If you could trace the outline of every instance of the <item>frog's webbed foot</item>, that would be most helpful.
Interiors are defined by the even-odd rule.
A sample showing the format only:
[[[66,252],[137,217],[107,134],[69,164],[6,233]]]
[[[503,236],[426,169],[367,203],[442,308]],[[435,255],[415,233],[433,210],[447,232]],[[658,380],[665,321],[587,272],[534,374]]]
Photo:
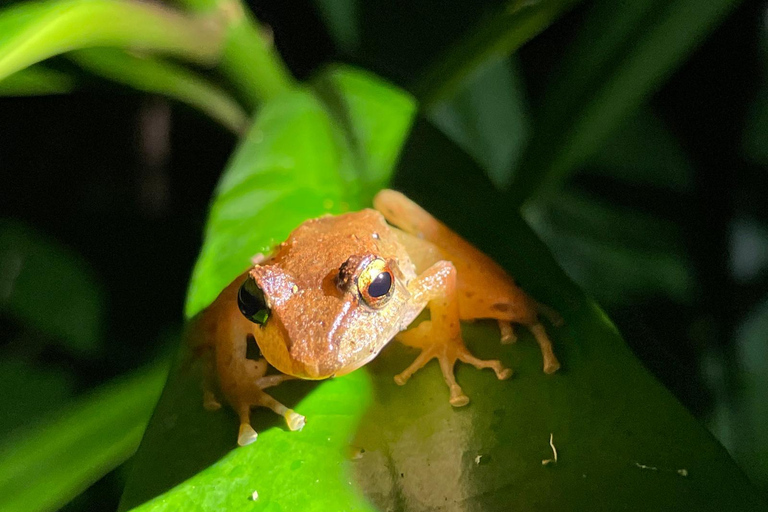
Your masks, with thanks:
[[[238,438],[238,445],[245,446],[255,441],[258,435],[251,425],[250,418],[252,407],[264,407],[270,409],[284,418],[289,429],[293,431],[302,429],[306,421],[304,417],[280,403],[263,390],[295,378],[285,374],[265,375],[268,365],[264,359],[254,360],[247,359],[229,369],[220,384],[223,392],[239,416],[240,424]],[[207,403],[212,398],[215,402],[215,397],[206,393],[203,400]]]
[[[479,369],[491,368],[500,380],[508,379],[512,374],[512,370],[504,367],[499,360],[482,360],[471,354],[460,337],[447,340],[437,337],[431,322],[427,320],[422,322],[416,327],[399,334],[396,339],[407,345],[421,348],[421,352],[410,366],[393,378],[398,385],[404,385],[414,373],[420,369],[433,358],[438,360],[445,381],[449,388],[451,406],[460,407],[468,404],[470,400],[464,393],[455,378],[454,369],[457,360],[474,366]]]
[[[251,425],[250,420],[251,409],[255,407],[263,407],[268,408],[284,418],[288,427],[292,431],[301,430],[305,424],[305,417],[297,413],[276,400],[262,390],[295,378],[288,375],[279,374],[266,376],[251,380],[244,388],[239,388],[231,399],[240,419],[240,425],[237,445],[244,446],[256,441],[258,435]]]

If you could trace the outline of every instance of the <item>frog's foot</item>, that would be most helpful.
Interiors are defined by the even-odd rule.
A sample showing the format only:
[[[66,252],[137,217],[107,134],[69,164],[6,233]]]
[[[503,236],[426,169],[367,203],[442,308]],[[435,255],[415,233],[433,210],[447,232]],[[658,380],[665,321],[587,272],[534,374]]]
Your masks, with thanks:
[[[551,374],[555,372],[560,368],[560,364],[553,352],[552,344],[542,324],[538,323],[527,327],[533,334],[541,350],[543,361],[543,371],[547,374]]]
[[[397,340],[407,345],[421,348],[421,352],[410,366],[393,378],[398,385],[404,385],[416,371],[420,369],[433,358],[438,359],[444,379],[449,388],[451,406],[460,407],[469,404],[469,398],[465,395],[455,379],[454,368],[456,361],[461,361],[472,365],[479,369],[492,368],[498,379],[505,380],[512,376],[512,370],[504,367],[499,360],[482,360],[472,355],[459,337],[448,341],[436,341],[431,322],[427,320],[422,322],[416,327],[398,335]]]
[[[305,417],[288,408],[263,391],[264,389],[275,386],[294,377],[288,375],[280,374],[258,377],[250,371],[252,379],[246,387],[237,388],[235,397],[231,400],[240,418],[240,425],[238,439],[238,445],[243,446],[250,444],[256,440],[258,435],[250,423],[250,417],[251,409],[255,407],[264,407],[270,409],[284,418],[289,429],[293,431],[302,429],[305,424]],[[254,370],[263,371],[258,361],[248,361]]]
[[[240,419],[240,425],[238,439],[238,445],[243,446],[250,444],[256,440],[258,435],[252,427],[250,423],[250,413],[252,407],[265,407],[270,409],[284,418],[288,427],[292,431],[301,430],[305,424],[305,417],[288,408],[270,396],[265,393],[258,393],[258,396],[241,405],[237,408]]]
[[[210,390],[206,389],[203,393],[203,405],[206,410],[211,411],[215,411],[221,408],[221,404],[216,397],[214,393]]]

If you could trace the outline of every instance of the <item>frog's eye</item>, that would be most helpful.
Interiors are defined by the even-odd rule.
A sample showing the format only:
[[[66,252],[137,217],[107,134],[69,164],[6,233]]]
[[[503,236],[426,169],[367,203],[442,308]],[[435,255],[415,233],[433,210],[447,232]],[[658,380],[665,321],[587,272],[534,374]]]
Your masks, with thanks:
[[[270,311],[268,307],[264,293],[254,280],[249,277],[239,288],[237,299],[239,310],[250,321],[260,325],[264,325],[268,319]]]
[[[395,281],[393,274],[385,260],[380,258],[376,258],[369,263],[362,271],[359,276],[357,282],[358,289],[362,297],[367,304],[372,307],[380,307],[384,305],[393,294]]]

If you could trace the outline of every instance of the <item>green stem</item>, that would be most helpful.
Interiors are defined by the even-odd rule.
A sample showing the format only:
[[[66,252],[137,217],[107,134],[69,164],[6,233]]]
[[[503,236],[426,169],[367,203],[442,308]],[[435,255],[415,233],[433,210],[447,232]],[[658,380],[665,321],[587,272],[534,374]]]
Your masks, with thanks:
[[[62,94],[72,92],[76,85],[75,80],[66,74],[61,72],[44,68],[38,66],[34,66],[18,72],[10,76],[4,80],[0,81],[0,96],[28,96]]]
[[[73,52],[68,56],[82,67],[101,76],[146,92],[164,95],[188,104],[209,116],[236,134],[241,135],[247,126],[248,117],[239,104],[224,91],[203,79],[202,77],[183,67],[149,57],[137,57],[116,49],[90,49]]]
[[[190,17],[164,7],[148,3],[116,0],[63,0],[58,2],[21,4],[0,13],[0,79],[49,57],[76,49],[95,47],[116,47],[140,49],[170,54],[198,63],[210,65],[217,61],[221,52],[223,37],[221,21],[211,17]]]
[[[253,110],[259,104],[294,88],[296,83],[282,59],[275,50],[269,31],[261,26],[240,0],[176,0],[192,10],[201,13],[209,13],[213,10],[223,14],[228,21],[228,26],[221,64],[222,71],[240,91],[248,105]]]

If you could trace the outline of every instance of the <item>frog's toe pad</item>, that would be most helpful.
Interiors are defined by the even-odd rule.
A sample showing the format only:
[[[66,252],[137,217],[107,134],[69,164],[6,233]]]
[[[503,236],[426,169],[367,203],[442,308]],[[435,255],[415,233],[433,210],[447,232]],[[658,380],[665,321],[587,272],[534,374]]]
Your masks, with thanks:
[[[553,361],[545,361],[543,371],[547,374],[552,374],[556,372],[560,369],[560,363],[556,359]]]
[[[221,408],[221,403],[216,399],[214,394],[209,391],[205,391],[203,398],[203,406],[206,410],[211,411],[215,411]]]
[[[469,396],[468,398],[457,385],[458,390],[451,389],[451,397],[449,403],[454,407],[462,407],[468,405],[470,401]]]
[[[239,429],[238,442],[237,440],[239,446],[245,446],[255,442],[258,436],[257,432],[248,424],[241,424]]]
[[[289,409],[284,415],[288,428],[292,431],[302,430],[306,422],[306,418],[292,410]]]

